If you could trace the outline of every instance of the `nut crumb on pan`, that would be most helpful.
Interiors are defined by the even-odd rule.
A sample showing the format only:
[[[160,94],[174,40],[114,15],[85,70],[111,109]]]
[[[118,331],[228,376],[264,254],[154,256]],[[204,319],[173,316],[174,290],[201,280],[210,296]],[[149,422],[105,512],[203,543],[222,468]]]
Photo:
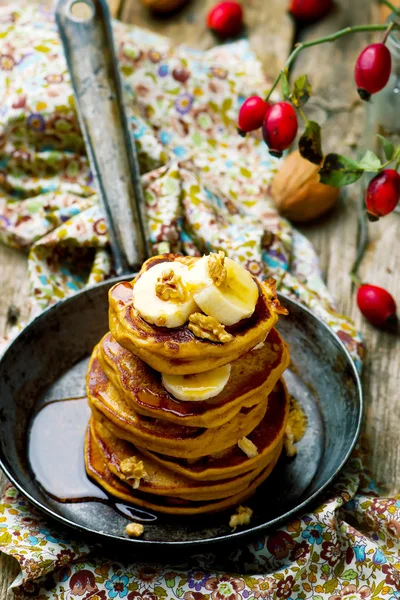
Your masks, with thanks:
[[[190,315],[188,329],[197,337],[215,342],[227,343],[233,339],[233,336],[224,329],[226,328],[214,318],[203,314],[199,312],[197,312]]]
[[[122,476],[121,479],[128,481],[132,479],[134,480],[133,488],[136,489],[139,487],[141,479],[147,476],[147,473],[144,466],[143,461],[138,461],[137,456],[132,456],[122,460],[119,465],[119,469]]]
[[[128,536],[131,537],[138,537],[142,535],[144,531],[144,527],[142,524],[138,523],[130,523],[126,526],[125,530]]]
[[[258,455],[258,451],[257,447],[251,440],[246,437],[244,437],[238,441],[238,447],[246,454],[248,458],[253,458]]]
[[[224,264],[225,254],[222,250],[217,253],[210,253],[208,261],[208,268],[209,274],[214,283],[217,287],[221,285],[225,282],[227,273]]]
[[[290,402],[289,414],[284,439],[284,447],[288,457],[292,457],[296,455],[297,451],[295,444],[301,440],[306,430],[307,424],[307,417],[303,409],[300,404],[295,398],[291,397]]]
[[[229,525],[234,532],[238,526],[242,525],[246,525],[250,523],[251,518],[253,514],[253,510],[248,507],[239,506],[237,509],[237,512],[230,517]]]

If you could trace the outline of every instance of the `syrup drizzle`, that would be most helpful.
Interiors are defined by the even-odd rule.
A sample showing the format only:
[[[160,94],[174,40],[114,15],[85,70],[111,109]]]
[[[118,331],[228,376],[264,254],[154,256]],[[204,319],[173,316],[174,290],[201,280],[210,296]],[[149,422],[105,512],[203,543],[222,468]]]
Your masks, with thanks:
[[[28,447],[28,453],[30,465],[37,481],[48,496],[61,503],[84,502],[101,502],[109,505],[126,517],[135,521],[148,522],[157,520],[157,516],[144,510],[117,502],[111,498],[96,484],[89,479],[86,473],[84,461],[84,441],[87,424],[90,416],[90,410],[86,397],[77,397],[50,401],[41,407],[33,417],[29,434]]]

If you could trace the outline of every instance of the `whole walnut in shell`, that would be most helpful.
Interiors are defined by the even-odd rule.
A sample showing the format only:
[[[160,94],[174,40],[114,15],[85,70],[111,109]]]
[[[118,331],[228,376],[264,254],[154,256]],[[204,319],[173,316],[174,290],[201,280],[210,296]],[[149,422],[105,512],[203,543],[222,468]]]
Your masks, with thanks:
[[[332,208],[340,194],[340,189],[320,183],[318,174],[319,166],[312,163],[302,157],[298,151],[294,151],[283,160],[278,172],[272,182],[270,192],[273,200],[280,214],[293,222],[305,222],[316,219]]]
[[[165,13],[173,11],[181,7],[189,1],[187,0],[141,0],[141,3],[146,7],[156,12]]]

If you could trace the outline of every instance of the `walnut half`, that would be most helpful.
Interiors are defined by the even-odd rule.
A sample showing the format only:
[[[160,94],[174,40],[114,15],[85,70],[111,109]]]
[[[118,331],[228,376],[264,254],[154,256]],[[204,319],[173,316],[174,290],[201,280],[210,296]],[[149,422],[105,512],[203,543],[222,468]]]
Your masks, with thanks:
[[[188,326],[190,330],[197,337],[215,342],[228,343],[234,338],[230,333],[226,332],[225,327],[214,318],[198,312],[189,315],[189,322]]]
[[[183,303],[187,299],[187,294],[183,284],[181,276],[175,273],[172,268],[167,268],[157,280],[155,288],[156,294],[159,298],[165,301],[172,300],[178,300]]]
[[[147,476],[147,473],[144,467],[143,461],[139,461],[136,456],[132,456],[124,459],[120,462],[119,469],[122,476],[121,479],[128,481],[132,479],[134,480],[133,489],[137,489],[139,487],[141,479]]]
[[[222,250],[217,253],[210,253],[208,260],[208,268],[209,274],[215,285],[218,286],[222,285],[225,282],[227,274],[226,269],[224,265],[225,258],[225,254]]]

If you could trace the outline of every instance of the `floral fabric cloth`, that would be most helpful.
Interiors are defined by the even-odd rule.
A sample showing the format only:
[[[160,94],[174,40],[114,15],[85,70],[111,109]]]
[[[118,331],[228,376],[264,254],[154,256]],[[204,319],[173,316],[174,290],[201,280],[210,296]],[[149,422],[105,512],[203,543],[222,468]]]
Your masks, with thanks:
[[[277,214],[268,196],[268,187],[279,162],[269,156],[258,134],[242,139],[236,133],[237,112],[245,96],[264,93],[267,86],[259,63],[244,40],[200,53],[182,46],[174,48],[168,39],[115,21],[114,32],[126,94],[129,123],[138,149],[148,216],[148,233],[153,253],[176,251],[193,254],[222,249],[259,277],[275,276],[282,292],[304,303],[327,322],[346,344],[360,369],[363,345],[351,321],[338,314],[319,272],[317,259],[310,243]],[[379,498],[371,483],[361,475],[364,467],[356,454],[318,508],[222,559],[210,553],[189,557],[185,564],[121,564],[101,555],[38,514],[12,486],[6,490],[0,509],[0,548],[20,561],[21,573],[12,586],[20,597],[149,600],[172,598],[188,600],[293,599],[394,599],[400,597],[400,500]],[[70,81],[52,14],[38,4],[0,2],[0,235],[3,242],[28,252],[32,316],[73,292],[103,280],[113,273],[107,241],[107,228],[99,207],[77,117]]]

